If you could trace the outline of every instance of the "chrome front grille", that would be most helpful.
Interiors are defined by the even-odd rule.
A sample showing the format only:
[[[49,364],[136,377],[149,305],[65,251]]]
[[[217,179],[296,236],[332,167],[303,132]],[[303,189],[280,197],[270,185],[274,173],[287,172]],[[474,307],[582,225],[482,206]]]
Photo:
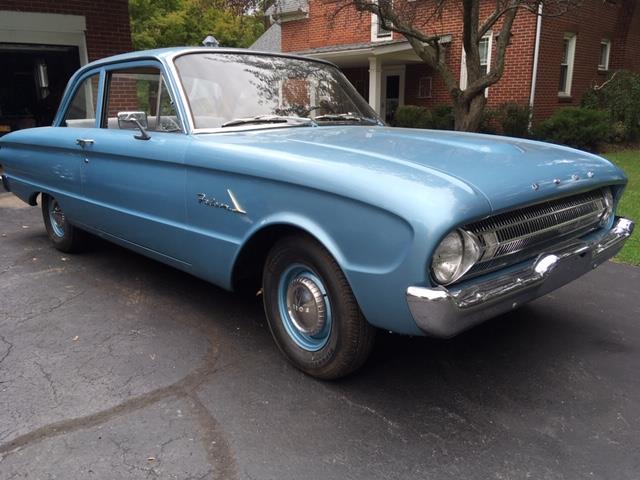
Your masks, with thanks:
[[[479,261],[465,276],[466,278],[498,269],[538,255],[552,247],[558,247],[567,242],[599,228],[601,221],[608,209],[602,189],[577,195],[549,201],[493,216],[466,226],[463,228],[476,235],[483,249],[483,254]]]

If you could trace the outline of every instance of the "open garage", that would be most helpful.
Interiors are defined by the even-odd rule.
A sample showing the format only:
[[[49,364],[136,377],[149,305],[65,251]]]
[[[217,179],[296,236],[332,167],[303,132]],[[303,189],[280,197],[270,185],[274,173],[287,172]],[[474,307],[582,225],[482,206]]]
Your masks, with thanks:
[[[94,2],[79,0],[54,1],[46,0],[23,2],[0,0],[0,63],[2,74],[0,78],[0,136],[15,130],[51,124],[69,78],[77,68],[96,59],[132,50],[127,1]]]

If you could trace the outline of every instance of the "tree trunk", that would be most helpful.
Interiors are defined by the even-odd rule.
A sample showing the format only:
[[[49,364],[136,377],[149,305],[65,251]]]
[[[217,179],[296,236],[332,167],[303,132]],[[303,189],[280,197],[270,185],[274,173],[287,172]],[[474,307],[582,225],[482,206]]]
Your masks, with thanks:
[[[459,131],[476,132],[480,129],[486,103],[486,99],[483,93],[480,93],[467,102],[464,102],[454,98],[453,109],[455,124],[455,130]]]

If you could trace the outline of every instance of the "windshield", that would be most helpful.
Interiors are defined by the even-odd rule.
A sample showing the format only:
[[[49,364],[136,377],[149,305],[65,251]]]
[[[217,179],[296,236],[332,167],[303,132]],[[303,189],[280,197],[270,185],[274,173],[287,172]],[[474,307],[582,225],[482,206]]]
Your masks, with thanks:
[[[318,124],[377,124],[379,121],[375,113],[337,68],[323,63],[273,56],[227,53],[196,53],[180,56],[174,61],[186,95],[196,129],[206,129],[242,125],[254,126],[258,123],[278,123],[282,125],[311,125],[311,121],[288,121],[284,119],[309,119]],[[274,116],[282,117],[282,122],[274,122]]]

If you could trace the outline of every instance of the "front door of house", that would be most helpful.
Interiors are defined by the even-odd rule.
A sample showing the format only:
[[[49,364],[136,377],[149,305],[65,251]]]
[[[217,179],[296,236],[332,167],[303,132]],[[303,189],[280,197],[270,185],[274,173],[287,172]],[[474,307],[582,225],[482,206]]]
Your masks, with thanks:
[[[399,106],[404,104],[404,69],[390,69],[383,71],[382,86],[381,93],[383,98],[381,100],[381,115],[387,123],[392,123],[396,111]]]

